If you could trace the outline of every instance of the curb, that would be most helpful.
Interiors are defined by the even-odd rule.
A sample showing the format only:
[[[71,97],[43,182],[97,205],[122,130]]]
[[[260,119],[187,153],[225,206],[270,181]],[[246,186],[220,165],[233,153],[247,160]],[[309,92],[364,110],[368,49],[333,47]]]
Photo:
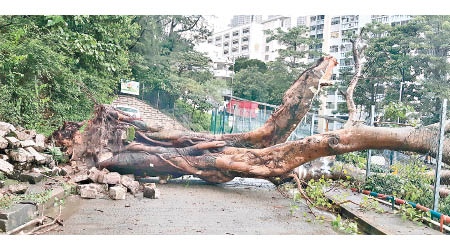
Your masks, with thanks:
[[[45,202],[39,204],[33,201],[22,201],[18,203],[13,205],[8,209],[4,211],[0,211],[0,234],[8,232],[18,227],[23,225],[37,217],[39,214],[43,214],[45,210],[46,210],[54,206],[56,200],[60,200],[68,196],[65,191],[63,187],[59,186],[53,188],[51,192],[51,197]]]

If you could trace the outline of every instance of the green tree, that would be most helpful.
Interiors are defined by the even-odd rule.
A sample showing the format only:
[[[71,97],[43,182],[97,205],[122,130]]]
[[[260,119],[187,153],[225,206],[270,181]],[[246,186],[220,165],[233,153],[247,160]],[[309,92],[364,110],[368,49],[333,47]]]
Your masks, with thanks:
[[[441,99],[449,96],[447,75],[449,68],[445,54],[448,43],[446,39],[450,34],[446,24],[449,20],[449,16],[417,16],[406,24],[394,26],[376,23],[370,24],[365,27],[368,46],[366,53],[366,61],[362,76],[355,90],[355,103],[362,106],[367,110],[370,110],[370,105],[375,104],[377,110],[381,111],[387,106],[399,101],[401,85],[402,85],[402,102],[418,111],[422,123],[426,125],[438,121],[440,103]],[[340,77],[340,90],[345,89],[353,73],[352,70],[343,70]]]
[[[131,74],[127,49],[131,41],[133,34],[137,31],[137,27],[131,23],[131,17],[125,16],[0,16],[0,99],[0,120],[22,125],[27,128],[34,128],[41,132],[49,133],[65,120],[71,120],[80,121],[86,119],[92,111],[93,104],[88,95],[92,96],[99,102],[106,102],[110,101],[120,79],[125,78]]]
[[[267,69],[267,67],[265,63],[264,62],[257,59],[249,59],[244,57],[240,57],[236,59],[234,65],[229,67],[231,68],[230,69],[237,73],[238,72],[242,69],[245,69],[253,66],[258,68],[260,72],[265,72]]]
[[[270,30],[266,30],[264,34],[268,35],[267,42],[270,42],[276,40],[286,48],[278,49],[279,56],[277,59],[291,69],[304,70],[308,66],[303,60],[309,55],[318,56],[322,55],[321,50],[321,40],[317,38],[311,38],[309,35],[309,28],[305,26],[300,25],[285,31],[279,27],[276,31]]]

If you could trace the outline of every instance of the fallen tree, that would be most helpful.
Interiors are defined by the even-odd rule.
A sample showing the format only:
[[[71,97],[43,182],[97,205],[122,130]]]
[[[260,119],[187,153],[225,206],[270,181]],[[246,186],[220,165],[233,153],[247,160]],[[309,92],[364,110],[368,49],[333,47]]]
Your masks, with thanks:
[[[108,105],[96,105],[94,117],[85,123],[66,122],[62,128],[54,133],[53,136],[57,144],[66,148],[66,152],[76,161],[83,161],[89,166],[94,166],[124,173],[133,173],[137,175],[154,176],[170,175],[177,177],[184,175],[193,175],[212,183],[221,183],[229,181],[236,177],[247,177],[267,179],[275,183],[287,179],[295,168],[320,157],[329,156],[368,149],[386,149],[422,153],[435,152],[435,141],[439,130],[437,125],[418,128],[407,127],[401,128],[371,127],[349,120],[343,129],[311,136],[300,140],[286,142],[287,138],[310,109],[314,98],[319,92],[321,88],[331,85],[330,79],[333,67],[338,64],[333,57],[326,57],[319,60],[316,65],[303,72],[284,95],[282,104],[261,128],[247,133],[216,135],[205,133],[196,133],[184,130],[169,130],[135,119]],[[443,162],[450,164],[450,141],[446,138],[443,155]],[[309,167],[303,177],[307,179],[322,174],[320,170]],[[343,174],[331,171],[325,176],[335,178]],[[347,103],[353,104],[352,90],[347,93]],[[444,177],[449,175],[444,171],[441,181],[446,184],[450,179]],[[446,131],[450,131],[450,123],[447,123]],[[82,133],[79,129],[86,125]],[[356,112],[355,108],[349,112]]]

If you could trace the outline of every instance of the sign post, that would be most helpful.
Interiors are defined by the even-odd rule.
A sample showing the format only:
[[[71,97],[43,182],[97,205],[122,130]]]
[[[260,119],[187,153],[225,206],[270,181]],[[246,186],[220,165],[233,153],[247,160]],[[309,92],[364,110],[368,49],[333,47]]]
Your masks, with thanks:
[[[122,82],[121,83],[121,93],[124,93],[134,95],[139,95],[139,91],[140,83],[135,81],[124,81]]]

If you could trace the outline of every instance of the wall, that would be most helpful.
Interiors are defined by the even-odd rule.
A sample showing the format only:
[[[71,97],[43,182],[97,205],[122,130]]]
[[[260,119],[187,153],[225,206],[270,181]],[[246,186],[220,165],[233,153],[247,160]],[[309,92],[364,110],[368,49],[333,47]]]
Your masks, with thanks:
[[[149,123],[153,125],[165,127],[163,128],[168,129],[177,129],[186,130],[180,123],[144,102],[132,96],[124,95],[119,95],[112,103],[113,106],[118,105],[124,105],[136,108],[138,109],[141,115],[142,120]]]

